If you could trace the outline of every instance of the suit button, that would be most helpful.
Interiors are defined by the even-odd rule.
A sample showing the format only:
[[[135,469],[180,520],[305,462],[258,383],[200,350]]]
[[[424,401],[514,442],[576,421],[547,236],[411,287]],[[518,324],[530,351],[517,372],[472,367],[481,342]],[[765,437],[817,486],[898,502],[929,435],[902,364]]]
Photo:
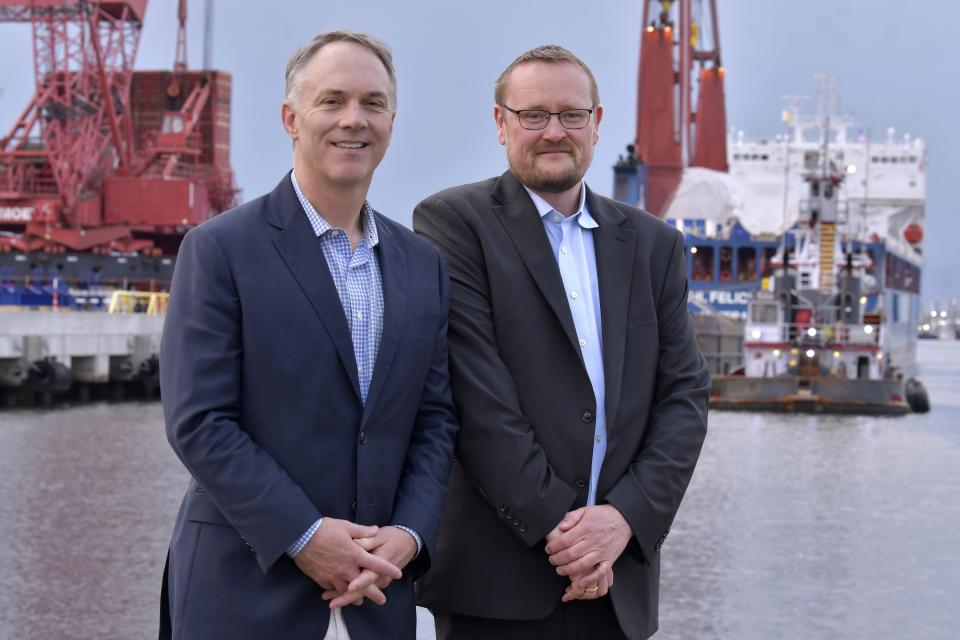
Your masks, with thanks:
[[[498,508],[498,509],[501,513],[505,513],[506,511],[506,505],[500,505]]]
[[[367,440],[367,436],[366,436],[365,432],[360,432],[359,436],[359,440],[360,444],[365,444]]]
[[[351,505],[351,508],[353,512],[356,512],[357,508],[357,502],[355,501],[353,501]]]
[[[589,411],[584,411],[581,417],[582,422],[587,423],[589,423],[593,421],[594,417],[593,413]]]
[[[587,484],[581,479],[576,479],[575,482],[576,487],[580,488],[584,488]]]
[[[521,533],[525,533],[527,531],[527,527],[524,525],[520,525],[518,529]]]

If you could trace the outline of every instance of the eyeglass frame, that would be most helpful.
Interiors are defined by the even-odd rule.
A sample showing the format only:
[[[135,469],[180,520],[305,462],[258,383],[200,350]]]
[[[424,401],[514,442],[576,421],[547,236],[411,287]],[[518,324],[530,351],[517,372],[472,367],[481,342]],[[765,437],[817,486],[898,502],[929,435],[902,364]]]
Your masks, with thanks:
[[[566,130],[582,130],[589,124],[590,118],[595,111],[595,108],[584,108],[568,109],[558,112],[550,112],[544,109],[530,109],[516,110],[502,103],[498,104],[509,112],[517,116],[520,126],[525,130],[536,131],[540,131],[547,128],[552,117],[556,116],[562,128]],[[546,113],[548,116],[543,126],[539,128],[530,128],[523,125],[523,119],[520,114],[526,112]],[[587,117],[583,126],[579,127],[569,127],[564,124],[562,118],[562,114],[570,112],[582,112],[587,111]]]

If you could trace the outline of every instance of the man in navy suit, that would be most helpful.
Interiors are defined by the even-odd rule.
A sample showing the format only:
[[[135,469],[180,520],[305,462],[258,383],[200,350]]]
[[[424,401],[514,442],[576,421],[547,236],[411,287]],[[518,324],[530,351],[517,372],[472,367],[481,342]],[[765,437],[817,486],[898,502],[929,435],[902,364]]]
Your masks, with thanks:
[[[178,638],[413,639],[417,630],[412,581],[428,569],[444,500],[455,433],[447,366],[447,275],[438,251],[366,204],[371,179],[389,144],[396,107],[395,75],[388,47],[364,34],[340,31],[321,34],[292,57],[288,66],[281,120],[294,145],[294,167],[271,193],[218,216],[188,233],[182,244],[174,276],[161,353],[161,385],[168,440],[192,476],[175,525],[162,592],[161,636]]]

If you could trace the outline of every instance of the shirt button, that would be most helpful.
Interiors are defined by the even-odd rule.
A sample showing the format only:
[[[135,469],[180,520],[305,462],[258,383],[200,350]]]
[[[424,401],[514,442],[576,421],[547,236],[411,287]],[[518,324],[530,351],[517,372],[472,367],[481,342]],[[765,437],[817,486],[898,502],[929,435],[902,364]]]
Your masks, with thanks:
[[[568,247],[564,246],[562,246],[561,249],[561,253],[565,255],[569,253],[569,251]]]
[[[584,339],[579,339],[579,341],[578,341],[580,346],[583,347],[587,345],[587,341]]]
[[[581,479],[576,479],[575,482],[576,487],[580,488],[584,488],[587,484]]]
[[[553,221],[558,222],[560,222],[562,219],[561,215],[558,213],[554,213],[553,216]]]
[[[595,439],[596,443],[601,443],[602,438],[598,434]]]
[[[573,299],[577,299],[578,297],[578,293],[575,291],[574,291],[570,293],[571,298]]]
[[[582,422],[587,423],[589,423],[593,421],[594,417],[593,413],[589,411],[584,411],[581,417]]]
[[[358,320],[362,320],[363,319],[363,315],[361,312],[357,312],[354,317]]]

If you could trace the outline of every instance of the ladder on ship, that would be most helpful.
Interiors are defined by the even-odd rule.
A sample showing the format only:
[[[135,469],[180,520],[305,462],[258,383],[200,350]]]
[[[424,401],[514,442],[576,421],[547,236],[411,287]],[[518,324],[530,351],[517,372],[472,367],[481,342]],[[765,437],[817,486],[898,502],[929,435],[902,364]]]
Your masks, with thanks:
[[[835,285],[835,255],[836,223],[832,222],[821,222],[819,226],[819,289],[825,291],[832,291]]]

